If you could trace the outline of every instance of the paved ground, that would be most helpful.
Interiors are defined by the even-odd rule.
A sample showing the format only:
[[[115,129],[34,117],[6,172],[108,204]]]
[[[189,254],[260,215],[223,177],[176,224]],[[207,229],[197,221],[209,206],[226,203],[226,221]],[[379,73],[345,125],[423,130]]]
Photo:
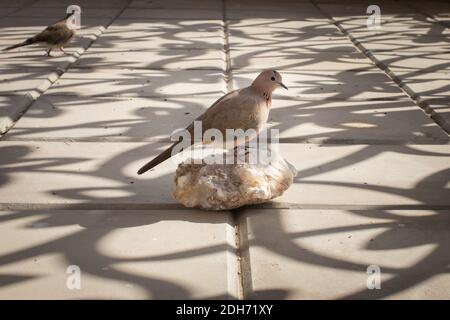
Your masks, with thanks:
[[[34,46],[0,54],[0,227],[0,298],[269,298],[292,299],[331,298],[450,298],[450,147],[447,133],[450,129],[450,5],[444,1],[377,2],[381,7],[382,29],[367,30],[367,5],[359,1],[276,1],[236,0],[214,1],[77,0],[82,9],[82,28],[67,57],[46,58],[43,50]],[[258,71],[265,68],[277,68],[291,90],[275,94],[269,125],[280,129],[283,155],[300,171],[293,185],[284,195],[272,203],[230,212],[213,213],[182,208],[170,196],[175,167],[170,161],[143,177],[135,174],[140,165],[166,147],[172,130],[185,126],[219,96],[232,89],[249,84]],[[10,1],[0,0],[0,48],[23,40],[63,14],[70,1],[36,0]],[[68,290],[66,269],[73,264],[81,269],[81,290]],[[381,269],[381,289],[367,290],[367,267],[374,264]]]

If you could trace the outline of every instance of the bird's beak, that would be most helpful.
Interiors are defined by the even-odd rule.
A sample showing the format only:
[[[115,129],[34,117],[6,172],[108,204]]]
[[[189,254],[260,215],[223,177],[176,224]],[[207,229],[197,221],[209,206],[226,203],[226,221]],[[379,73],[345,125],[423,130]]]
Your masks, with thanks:
[[[279,85],[287,90],[288,90],[288,87],[281,82],[278,82]]]

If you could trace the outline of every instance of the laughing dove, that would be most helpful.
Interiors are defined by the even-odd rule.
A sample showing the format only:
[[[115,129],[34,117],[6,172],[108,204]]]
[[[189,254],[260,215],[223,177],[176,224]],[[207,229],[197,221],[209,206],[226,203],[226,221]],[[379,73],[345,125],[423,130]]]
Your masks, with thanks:
[[[233,91],[225,95],[218,100],[204,113],[198,117],[195,121],[201,121],[202,128],[203,132],[209,129],[218,129],[222,134],[224,138],[226,134],[226,129],[243,130],[254,129],[257,135],[264,127],[267,121],[271,104],[271,100],[272,92],[279,87],[287,88],[282,82],[281,75],[276,71],[269,70],[261,72],[249,87]],[[176,142],[152,160],[139,169],[138,174],[144,173],[177,153],[174,149],[180,141]],[[194,123],[192,123],[185,129],[192,137],[194,133]],[[192,145],[195,141],[191,138],[190,144]],[[242,141],[236,143],[242,145]],[[209,142],[202,141],[204,144]]]
[[[51,25],[41,32],[33,37],[29,38],[23,42],[3,49],[2,51],[8,51],[19,47],[26,46],[33,44],[45,44],[47,48],[46,52],[49,57],[52,49],[58,49],[64,53],[63,47],[67,45],[73,38],[75,34],[75,26],[69,29],[68,23],[68,19],[76,12],[72,10],[72,13],[68,13],[66,17]],[[74,22],[72,19],[70,22]]]

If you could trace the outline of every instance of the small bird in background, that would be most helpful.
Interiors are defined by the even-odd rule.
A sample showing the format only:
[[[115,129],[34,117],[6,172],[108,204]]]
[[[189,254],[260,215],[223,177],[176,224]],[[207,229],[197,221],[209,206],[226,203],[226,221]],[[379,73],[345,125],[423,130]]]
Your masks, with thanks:
[[[45,44],[47,48],[46,52],[48,57],[53,49],[58,49],[65,54],[64,48],[73,38],[76,32],[76,27],[75,25],[70,29],[67,23],[68,19],[74,15],[75,11],[72,11],[72,13],[68,13],[65,17],[54,24],[51,25],[41,32],[33,37],[30,38],[21,43],[13,45],[9,47],[3,49],[2,51],[8,51],[16,48],[30,45],[35,44]],[[70,21],[74,23],[76,21]]]
[[[288,89],[282,82],[282,77],[277,71],[271,70],[266,70],[259,74],[250,86],[230,92],[222,97],[209,107],[207,111],[198,117],[195,121],[201,121],[203,132],[209,129],[218,129],[225,138],[226,134],[226,129],[243,130],[254,129],[257,134],[263,129],[267,121],[271,104],[272,91],[280,87]],[[172,151],[180,142],[179,140],[152,160],[139,169],[138,174],[144,173],[173,156]],[[194,133],[194,123],[191,123],[186,129],[192,137]],[[193,138],[191,138],[190,145],[194,143]],[[236,144],[241,144],[246,141],[241,141]],[[256,137],[250,137],[251,140]],[[202,143],[209,143],[204,141]]]

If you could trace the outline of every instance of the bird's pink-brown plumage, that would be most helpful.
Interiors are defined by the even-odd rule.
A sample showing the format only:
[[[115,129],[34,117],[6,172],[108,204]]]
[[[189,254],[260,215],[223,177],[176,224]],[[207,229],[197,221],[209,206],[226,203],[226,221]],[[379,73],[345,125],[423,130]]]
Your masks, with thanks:
[[[255,79],[251,85],[245,88],[233,91],[223,96],[209,107],[207,111],[198,117],[195,121],[201,121],[203,132],[209,129],[216,129],[220,131],[225,138],[227,129],[242,130],[254,129],[257,134],[263,129],[267,121],[271,104],[272,91],[281,86],[286,88],[282,83],[280,74],[275,71],[269,70],[263,72]],[[174,148],[181,142],[176,142],[138,170],[139,175],[149,170],[173,156]],[[191,123],[185,130],[189,132],[191,138],[190,145],[194,143],[193,137],[194,131],[194,123]]]

